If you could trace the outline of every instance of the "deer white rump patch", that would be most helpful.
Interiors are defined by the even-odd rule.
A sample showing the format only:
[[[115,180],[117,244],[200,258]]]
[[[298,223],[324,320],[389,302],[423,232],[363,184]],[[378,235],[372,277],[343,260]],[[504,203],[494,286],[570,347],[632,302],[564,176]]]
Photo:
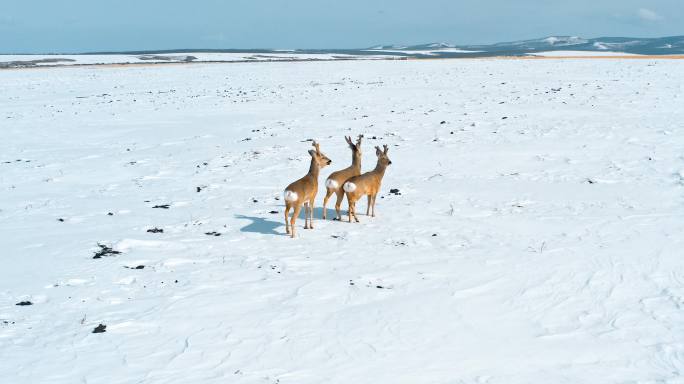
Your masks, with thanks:
[[[354,183],[350,182],[346,182],[343,186],[344,191],[350,193],[355,191],[357,187]]]
[[[336,181],[332,179],[327,179],[326,182],[326,187],[330,189],[336,189],[339,187],[339,183]]]
[[[284,195],[284,199],[288,202],[293,202],[297,200],[298,198],[298,196],[296,192],[289,191],[285,191]]]

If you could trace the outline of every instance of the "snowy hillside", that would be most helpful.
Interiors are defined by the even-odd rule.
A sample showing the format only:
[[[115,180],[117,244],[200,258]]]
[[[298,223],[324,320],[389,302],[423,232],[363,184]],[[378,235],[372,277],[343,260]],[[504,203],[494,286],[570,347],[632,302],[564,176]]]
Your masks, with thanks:
[[[540,49],[554,47],[564,47],[583,44],[587,44],[588,40],[575,36],[551,36],[545,38],[526,40],[507,42],[494,44],[494,46],[502,47],[515,46],[530,49]]]
[[[0,273],[0,382],[10,384],[57,383],[294,383],[681,383],[684,373],[684,108],[684,66],[677,60],[478,60],[459,60],[203,64],[169,66],[47,68],[0,70],[0,234],[3,264]],[[375,167],[374,145],[388,144],[391,161],[377,204],[377,218],[360,216],[360,224],[320,220],[322,195],[319,191],[314,230],[304,230],[301,218],[296,240],[284,235],[282,188],[306,173],[312,138],[333,162],[320,178],[349,165],[352,158],[343,136],[365,134],[363,170]]]
[[[540,54],[546,57],[548,52],[587,52],[576,56],[588,56],[592,52],[596,56],[604,56],[606,52],[624,55],[684,55],[684,36],[653,38],[636,38],[610,37],[589,39],[573,36],[551,36],[543,38],[483,45],[456,45],[442,42],[416,45],[379,45],[364,49],[299,49],[289,50],[277,49],[243,50],[229,49],[197,50],[187,49],[175,50],[71,54],[0,54],[0,69],[10,68],[114,64],[157,64],[180,63],[220,63],[292,61],[381,60],[440,58],[465,58],[507,56],[523,56],[531,54]]]
[[[424,54],[442,57],[476,57],[499,56],[516,56],[525,55],[531,52],[578,51],[593,52],[600,56],[602,52],[607,51],[643,55],[684,55],[684,36],[679,36],[652,38],[604,37],[587,39],[575,36],[551,36],[542,38],[481,45],[455,45],[447,43],[437,43],[407,46],[378,46],[370,49],[377,51],[385,50],[396,55],[402,53],[413,56]]]

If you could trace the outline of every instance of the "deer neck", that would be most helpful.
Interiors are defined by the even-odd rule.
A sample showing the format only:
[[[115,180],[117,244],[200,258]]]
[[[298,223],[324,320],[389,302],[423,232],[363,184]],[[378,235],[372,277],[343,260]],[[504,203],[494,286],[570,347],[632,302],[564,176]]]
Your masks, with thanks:
[[[373,172],[374,172],[380,176],[381,178],[383,177],[387,166],[382,164],[379,160],[375,168]]]
[[[354,152],[353,151],[353,155],[351,167],[354,170],[358,170],[360,173],[361,167],[361,160],[360,156],[356,156]]]
[[[313,176],[316,180],[318,179],[320,168],[318,164],[314,158],[312,156],[310,167],[308,174],[309,175]]]

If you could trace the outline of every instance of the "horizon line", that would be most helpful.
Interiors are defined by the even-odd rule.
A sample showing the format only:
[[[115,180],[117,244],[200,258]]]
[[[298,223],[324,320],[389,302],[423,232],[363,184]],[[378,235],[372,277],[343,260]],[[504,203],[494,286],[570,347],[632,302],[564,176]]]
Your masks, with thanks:
[[[375,47],[390,47],[395,46],[404,48],[435,44],[447,44],[456,48],[481,47],[493,46],[499,44],[503,44],[547,39],[554,37],[580,38],[586,40],[618,38],[631,39],[649,39],[649,40],[684,37],[684,35],[673,35],[653,37],[616,36],[582,37],[578,35],[559,35],[561,34],[527,39],[503,41],[487,44],[459,44],[442,41],[437,41],[414,44],[400,44],[396,43],[388,44],[374,44],[366,47],[346,48],[177,48],[114,50],[102,50],[67,52],[37,52],[33,53],[19,52],[0,52],[0,55],[88,55],[137,54],[162,53],[183,53],[196,52],[200,53],[215,52],[230,52],[241,53],[285,51],[283,52],[307,51],[360,51],[371,50]]]

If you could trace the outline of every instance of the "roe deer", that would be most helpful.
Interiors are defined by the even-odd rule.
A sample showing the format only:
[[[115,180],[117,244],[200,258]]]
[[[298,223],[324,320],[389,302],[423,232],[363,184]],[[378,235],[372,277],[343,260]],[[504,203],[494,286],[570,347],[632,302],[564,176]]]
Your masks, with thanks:
[[[309,171],[305,176],[289,185],[284,192],[284,199],[286,204],[285,217],[286,231],[293,239],[295,236],[295,222],[300,212],[302,204],[306,204],[305,215],[305,229],[313,228],[313,207],[318,187],[318,178],[320,169],[330,164],[331,160],[320,151],[319,145],[315,140],[312,144],[315,150],[308,150],[311,157],[311,162]],[[288,222],[289,210],[294,207],[294,212],[289,223]]]
[[[362,156],[361,149],[361,142],[364,135],[359,135],[355,145],[350,137],[345,137],[345,139],[352,151],[352,163],[349,167],[332,173],[327,179],[325,184],[326,188],[326,195],[323,204],[323,219],[326,219],[326,211],[327,203],[332,194],[336,193],[336,198],[335,209],[338,216],[332,220],[341,220],[340,208],[344,195],[343,184],[349,179],[354,176],[360,175],[361,171],[361,160]]]
[[[351,178],[343,184],[343,188],[346,193],[349,207],[349,223],[353,216],[356,222],[359,222],[356,213],[356,203],[362,196],[367,195],[368,199],[368,205],[366,214],[375,217],[375,207],[376,197],[379,191],[386,168],[392,163],[387,154],[388,150],[388,146],[383,144],[384,151],[380,150],[376,145],[377,164],[374,170],[365,173]]]

